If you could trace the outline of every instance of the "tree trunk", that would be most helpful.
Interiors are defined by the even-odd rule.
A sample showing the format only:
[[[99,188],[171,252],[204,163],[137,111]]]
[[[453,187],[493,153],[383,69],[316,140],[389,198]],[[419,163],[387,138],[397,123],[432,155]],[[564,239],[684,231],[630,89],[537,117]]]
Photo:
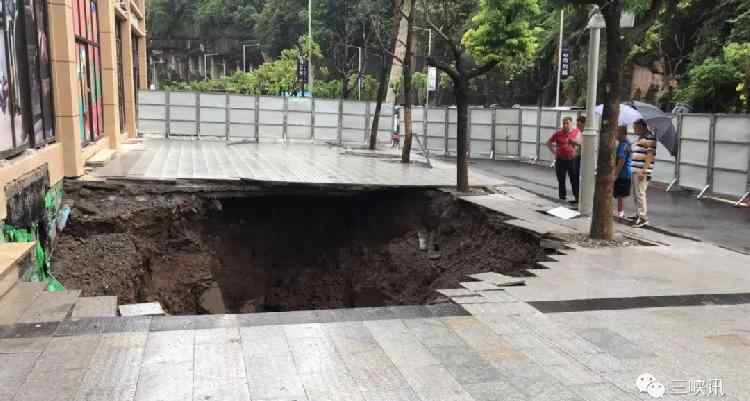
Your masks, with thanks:
[[[411,107],[412,103],[412,67],[413,69],[412,56],[413,52],[412,45],[414,38],[414,21],[416,0],[411,0],[407,20],[407,30],[406,53],[404,58],[403,71],[403,78],[402,83],[404,94],[404,111],[403,116],[404,140],[401,159],[402,163],[409,163],[413,136],[412,127],[412,111]]]
[[[599,143],[596,180],[590,234],[593,239],[613,239],[614,233],[613,211],[612,207],[614,176],[615,131],[618,126],[620,107],[620,90],[623,78],[622,65],[624,46],[620,31],[620,20],[623,7],[623,0],[614,0],[609,2],[607,7],[601,9],[606,22],[606,36],[607,52],[606,57],[603,123],[599,138]]]
[[[468,192],[469,188],[468,175],[468,155],[469,151],[468,140],[468,84],[462,75],[459,81],[454,81],[454,88],[456,100],[457,112],[457,191],[462,192]]]
[[[385,101],[387,95],[391,70],[393,62],[393,56],[387,57],[387,53],[383,52],[382,68],[378,86],[376,110],[373,117],[369,145],[369,149],[375,150],[377,145],[377,137],[378,133],[380,116],[383,102]],[[393,49],[396,43],[396,38],[398,34],[401,18],[400,11],[402,7],[402,0],[394,0],[393,5],[394,15],[391,30],[391,35],[388,39],[390,49]]]
[[[387,93],[388,77],[390,74],[390,64],[384,56],[383,61],[383,66],[381,70],[381,76],[379,77],[377,97],[377,101],[372,122],[369,143],[369,150],[375,150],[377,145],[377,138],[379,127],[379,123],[382,106]]]

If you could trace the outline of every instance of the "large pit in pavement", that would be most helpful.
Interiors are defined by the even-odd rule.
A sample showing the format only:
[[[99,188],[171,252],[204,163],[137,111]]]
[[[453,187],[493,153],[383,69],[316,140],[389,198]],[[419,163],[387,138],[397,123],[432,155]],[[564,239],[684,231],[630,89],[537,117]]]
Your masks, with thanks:
[[[313,187],[249,188],[191,187],[142,183],[88,183],[67,181],[65,203],[72,206],[71,218],[57,242],[51,267],[66,287],[81,289],[86,296],[117,295],[120,303],[159,301],[170,314],[234,313],[433,303],[440,300],[436,288],[456,288],[471,273],[492,271],[518,275],[542,256],[538,238],[503,223],[505,217],[456,199],[453,195],[435,190],[362,190]],[[420,237],[424,239],[428,249],[420,249]]]

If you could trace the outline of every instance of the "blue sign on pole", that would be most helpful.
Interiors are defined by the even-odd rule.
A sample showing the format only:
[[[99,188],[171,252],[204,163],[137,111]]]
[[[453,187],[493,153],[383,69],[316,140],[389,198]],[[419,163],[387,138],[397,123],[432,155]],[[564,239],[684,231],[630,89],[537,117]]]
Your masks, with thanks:
[[[565,79],[571,76],[571,64],[572,52],[570,48],[564,47],[561,52],[561,60],[560,69],[561,79]]]

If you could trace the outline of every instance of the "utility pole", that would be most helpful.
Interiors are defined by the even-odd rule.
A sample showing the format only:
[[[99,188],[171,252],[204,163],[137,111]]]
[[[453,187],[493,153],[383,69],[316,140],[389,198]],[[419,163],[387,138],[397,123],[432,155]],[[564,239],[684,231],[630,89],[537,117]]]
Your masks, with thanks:
[[[429,96],[430,88],[429,71],[429,67],[425,67],[428,69],[426,83],[426,97],[425,108],[429,107]],[[431,55],[432,32],[432,29],[428,29],[428,49],[427,56],[430,57]],[[437,83],[436,86],[437,88]]]
[[[309,84],[309,88],[310,96],[313,97],[314,79],[312,60],[313,33],[312,30],[312,0],[308,0],[308,57],[308,69],[309,79],[308,77]]]
[[[581,171],[580,201],[579,210],[582,214],[591,216],[593,208],[596,162],[596,145],[599,134],[597,119],[595,112],[598,78],[598,72],[600,41],[601,30],[606,27],[606,22],[596,6],[591,12],[587,27],[590,33],[588,63],[587,94],[586,99],[587,122],[583,133]]]
[[[564,24],[564,9],[560,9],[560,27],[559,34],[558,51],[557,74],[556,93],[555,108],[559,108],[560,104],[561,75],[562,53],[563,38]]]

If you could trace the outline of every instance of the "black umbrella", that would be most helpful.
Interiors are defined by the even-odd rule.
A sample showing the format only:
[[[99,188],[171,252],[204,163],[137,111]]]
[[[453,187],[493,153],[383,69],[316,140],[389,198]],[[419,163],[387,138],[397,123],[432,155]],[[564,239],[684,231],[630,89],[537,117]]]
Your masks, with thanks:
[[[670,153],[674,157],[677,151],[677,131],[673,124],[671,115],[663,112],[657,107],[653,105],[637,101],[633,101],[626,103],[639,111],[656,136],[658,140]]]

